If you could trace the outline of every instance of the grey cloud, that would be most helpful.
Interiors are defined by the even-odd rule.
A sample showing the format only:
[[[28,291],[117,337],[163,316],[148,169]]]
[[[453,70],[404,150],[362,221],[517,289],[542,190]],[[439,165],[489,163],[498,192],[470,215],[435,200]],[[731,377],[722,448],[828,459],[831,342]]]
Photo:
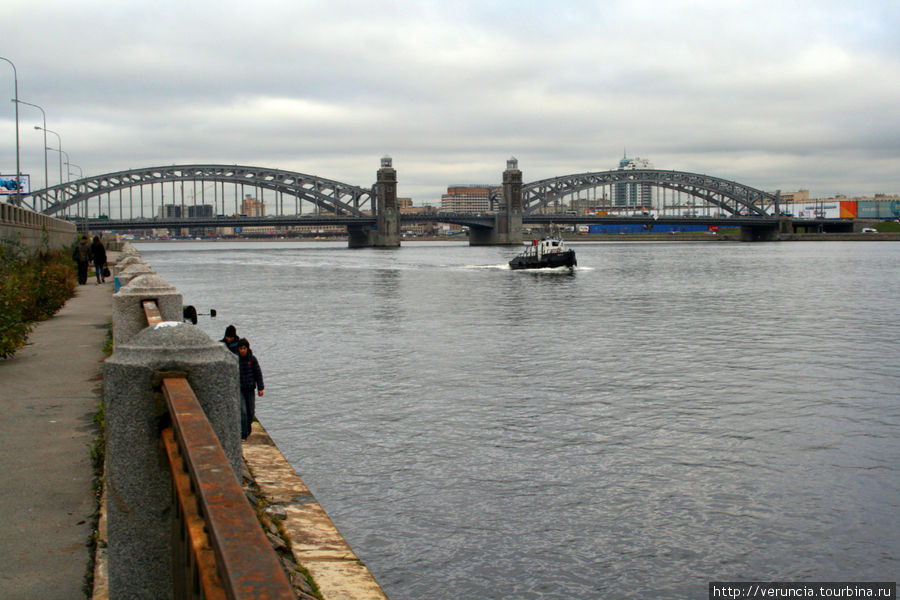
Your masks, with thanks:
[[[240,2],[136,5],[115,3],[16,5],[23,24],[44,23],[39,41],[25,27],[7,31],[2,54],[17,62],[21,97],[46,108],[49,128],[59,131],[73,162],[90,174],[146,165],[185,162],[249,163],[288,168],[369,186],[382,153],[393,154],[403,194],[434,202],[449,183],[498,181],[507,156],[518,155],[526,180],[613,167],[624,149],[651,160],[657,167],[706,172],[768,189],[810,188],[814,194],[900,192],[900,122],[893,116],[900,99],[897,4],[881,1],[852,4],[808,0],[788,5],[782,2],[550,3],[475,2],[445,3],[267,2],[251,7]],[[43,172],[42,151],[29,132],[35,111],[23,115],[23,171]],[[0,106],[0,139],[10,140],[12,110]],[[13,149],[0,143],[0,170],[10,170]],[[11,87],[0,70],[0,90]]]

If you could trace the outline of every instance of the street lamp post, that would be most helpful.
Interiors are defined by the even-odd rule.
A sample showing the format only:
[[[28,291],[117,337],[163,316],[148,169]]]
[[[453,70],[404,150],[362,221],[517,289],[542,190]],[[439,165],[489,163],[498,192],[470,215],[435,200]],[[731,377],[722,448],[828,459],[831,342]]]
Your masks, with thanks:
[[[70,182],[70,175],[68,165],[70,164],[69,159],[69,155],[64,151],[61,148],[57,150],[51,147],[45,147],[45,150],[51,150],[56,151],[60,153],[60,160],[62,159],[62,155],[65,155],[65,164],[67,165],[66,172],[66,183]],[[62,169],[60,172],[60,177],[62,177]]]
[[[46,139],[46,133],[50,133],[55,134],[58,140],[59,150],[62,153],[61,146],[61,137],[56,131],[50,130],[45,127],[38,126],[34,126],[34,130],[43,130],[45,133],[45,141]],[[60,155],[59,174],[59,178],[60,184],[64,184],[62,177],[62,155]],[[53,149],[46,146],[45,142],[45,149]],[[47,182],[47,187],[49,187],[49,182]]]
[[[50,147],[46,147],[45,150],[50,150],[58,152],[62,155],[65,155],[66,160],[63,164],[69,165],[69,155],[64,151],[60,148],[58,149]],[[71,180],[67,173],[66,182],[67,183]],[[62,177],[63,172],[60,168],[60,177]]]
[[[81,167],[73,163],[69,162],[67,162],[67,178],[72,176],[71,175],[71,168],[74,167],[78,169],[79,171],[79,179],[83,179],[83,171]]]
[[[44,153],[45,187],[49,187],[48,174],[48,167],[46,134],[46,130],[44,133]],[[14,100],[18,106],[19,103],[37,108],[41,111],[44,129],[46,127],[46,115],[44,110],[41,106],[20,100]],[[44,209],[43,203],[44,201],[42,197],[41,201],[42,203],[40,210]]]
[[[48,162],[46,149],[47,145],[46,138],[46,130],[44,133],[44,147],[45,187],[49,187],[48,174]],[[42,114],[43,127],[46,128],[46,114],[44,110],[41,106],[21,100],[16,100],[17,105],[22,104],[36,108],[40,110]]]
[[[20,150],[19,133],[18,102],[17,70],[14,63],[9,59],[4,57],[0,57],[3,60],[7,62],[12,66],[14,74],[14,92],[15,110],[16,132],[16,165],[17,199],[16,205],[21,206],[22,195],[21,186]]]
[[[62,156],[63,152],[61,148],[61,138],[58,133],[45,127],[35,126],[35,130],[43,130],[45,133],[45,140],[46,138],[46,133],[51,133],[57,136],[59,148],[59,171],[60,191],[57,197],[57,201],[64,200],[65,191],[63,186],[64,182],[62,176]],[[53,148],[48,148],[45,144],[45,151]],[[47,186],[49,189],[49,181]]]

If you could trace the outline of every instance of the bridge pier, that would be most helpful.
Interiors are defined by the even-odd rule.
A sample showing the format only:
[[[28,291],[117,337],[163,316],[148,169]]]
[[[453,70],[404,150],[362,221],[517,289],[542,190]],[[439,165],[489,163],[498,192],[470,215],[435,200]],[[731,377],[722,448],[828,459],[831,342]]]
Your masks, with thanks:
[[[370,225],[347,225],[348,235],[348,247],[352,248],[375,247],[375,232]]]
[[[741,241],[747,242],[768,241],[776,241],[780,224],[774,224],[757,226],[755,225],[747,225],[741,226]]]
[[[523,244],[522,219],[522,173],[518,168],[518,161],[514,157],[507,160],[507,167],[503,174],[503,197],[499,212],[494,217],[494,227],[490,229],[478,229],[470,228],[469,235],[469,242],[471,246],[488,245],[519,245]]]
[[[783,216],[779,216],[779,220],[778,231],[779,234],[794,234],[794,229],[793,220],[791,217]]]

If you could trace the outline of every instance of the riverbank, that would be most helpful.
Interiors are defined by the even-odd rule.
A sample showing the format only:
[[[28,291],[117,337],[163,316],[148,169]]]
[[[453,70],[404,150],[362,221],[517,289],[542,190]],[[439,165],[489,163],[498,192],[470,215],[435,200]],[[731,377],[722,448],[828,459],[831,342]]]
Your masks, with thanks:
[[[36,324],[27,344],[12,357],[0,361],[0,407],[5,415],[0,430],[6,443],[0,446],[0,464],[4,473],[0,487],[7,524],[0,532],[0,561],[11,566],[0,577],[0,598],[109,598],[106,545],[105,500],[99,498],[104,478],[94,467],[94,451],[102,433],[96,419],[103,400],[102,370],[112,313],[113,284],[111,280],[103,284],[90,283],[78,286],[75,295],[51,318]],[[256,422],[253,433],[244,445],[245,465],[242,483],[246,494],[293,585],[298,599],[342,600],[387,598],[262,427]],[[115,263],[120,253],[109,251],[109,262]]]
[[[356,555],[307,487],[295,472],[259,421],[253,423],[252,433],[243,444],[243,461],[242,486],[249,502],[256,512],[261,525],[293,587],[297,600],[389,600],[366,566]],[[106,545],[107,539],[105,507],[102,503],[97,530],[97,547],[91,600],[109,600]]]
[[[280,554],[295,586],[303,580],[289,571],[291,563],[297,564],[309,575],[321,597],[328,600],[387,600],[387,597],[366,566],[356,555],[311,492],[287,461],[280,450],[260,423],[256,422],[250,435],[243,445],[244,462],[252,479],[244,485],[258,491],[261,499],[256,506],[277,528],[289,554],[286,562],[283,550]],[[280,545],[277,540],[272,540],[277,552]],[[271,540],[274,536],[272,531],[268,531]]]

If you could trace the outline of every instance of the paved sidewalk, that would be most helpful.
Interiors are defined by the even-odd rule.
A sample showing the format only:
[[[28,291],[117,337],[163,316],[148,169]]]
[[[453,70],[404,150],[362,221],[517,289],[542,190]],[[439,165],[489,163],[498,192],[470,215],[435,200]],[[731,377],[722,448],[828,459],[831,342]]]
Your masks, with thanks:
[[[0,361],[0,405],[2,441],[0,448],[0,505],[3,515],[0,530],[0,599],[85,599],[85,578],[91,558],[88,545],[95,502],[92,492],[93,474],[90,456],[95,430],[92,420],[102,396],[102,372],[103,348],[111,320],[113,283],[99,285],[89,279],[54,317],[37,325],[29,337],[29,343],[10,359]]]

